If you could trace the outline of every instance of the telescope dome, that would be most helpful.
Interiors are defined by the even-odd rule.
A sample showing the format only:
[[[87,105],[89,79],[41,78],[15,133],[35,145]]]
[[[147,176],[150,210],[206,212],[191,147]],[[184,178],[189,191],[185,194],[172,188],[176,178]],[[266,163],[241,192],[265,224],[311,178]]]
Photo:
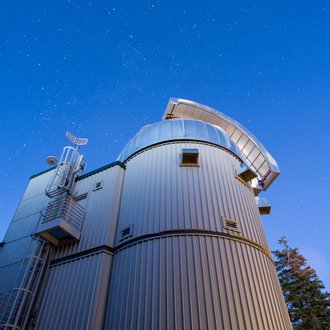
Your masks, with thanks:
[[[147,147],[168,141],[199,141],[214,144],[226,148],[241,158],[242,158],[241,152],[235,143],[230,138],[226,132],[220,128],[202,121],[189,119],[183,119],[179,119],[165,120],[145,126],[129,141],[119,156],[117,160],[124,162],[131,156],[137,152]]]

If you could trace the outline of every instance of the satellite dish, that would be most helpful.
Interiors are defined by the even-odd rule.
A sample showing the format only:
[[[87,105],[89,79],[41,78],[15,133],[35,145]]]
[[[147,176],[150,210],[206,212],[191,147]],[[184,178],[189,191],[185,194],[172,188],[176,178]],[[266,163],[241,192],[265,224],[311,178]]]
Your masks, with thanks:
[[[73,143],[78,146],[82,146],[87,144],[88,142],[88,138],[79,138],[73,135],[73,134],[68,131],[66,133],[67,138]]]
[[[48,156],[46,159],[46,163],[49,165],[56,165],[58,163],[58,159],[54,156]]]

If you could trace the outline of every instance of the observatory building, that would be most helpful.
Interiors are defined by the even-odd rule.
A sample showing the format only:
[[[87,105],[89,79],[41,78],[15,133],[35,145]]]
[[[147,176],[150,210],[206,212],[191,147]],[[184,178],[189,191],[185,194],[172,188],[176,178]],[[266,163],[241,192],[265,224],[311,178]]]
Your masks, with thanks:
[[[181,99],[171,99],[161,121],[144,127],[128,142],[115,162],[88,173],[83,173],[85,162],[79,147],[87,143],[87,139],[79,139],[67,133],[74,146],[65,147],[59,160],[49,156],[48,161],[56,166],[32,176],[0,248],[0,329],[68,329],[260,329],[291,329],[291,325],[260,216],[270,212],[270,204],[258,195],[268,189],[279,174],[277,163],[259,141],[236,121],[204,105]]]

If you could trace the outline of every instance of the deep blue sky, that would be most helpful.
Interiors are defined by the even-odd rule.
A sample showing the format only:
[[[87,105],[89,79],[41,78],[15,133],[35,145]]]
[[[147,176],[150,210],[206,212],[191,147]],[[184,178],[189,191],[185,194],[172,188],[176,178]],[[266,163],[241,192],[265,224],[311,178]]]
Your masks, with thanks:
[[[69,128],[74,134],[91,139],[89,145],[83,149],[88,162],[88,170],[92,170],[115,160],[127,141],[144,125],[160,120],[170,97],[180,97],[193,100],[215,108],[235,119],[257,136],[279,163],[282,174],[264,195],[273,205],[272,214],[263,219],[271,247],[276,248],[278,239],[283,235],[287,236],[292,246],[299,246],[330,291],[330,234],[329,192],[330,138],[329,133],[330,109],[330,5],[328,1],[180,1],[24,1],[7,0],[0,3],[0,164],[2,171],[2,187],[0,195],[0,238],[3,237],[31,175],[48,168],[44,160],[50,154],[60,155],[62,148],[67,142],[64,134]]]

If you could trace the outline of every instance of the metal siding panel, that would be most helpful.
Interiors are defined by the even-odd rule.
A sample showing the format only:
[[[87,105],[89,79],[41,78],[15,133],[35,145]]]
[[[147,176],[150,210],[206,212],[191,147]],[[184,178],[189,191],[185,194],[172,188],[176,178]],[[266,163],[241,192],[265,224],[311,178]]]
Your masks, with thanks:
[[[32,237],[29,235],[30,236],[23,237],[10,242],[8,242],[1,248],[1,252],[0,267],[2,267],[17,263],[19,263],[26,255],[27,254],[32,241],[33,241]],[[16,276],[16,274],[13,275]]]
[[[1,285],[0,290],[0,294],[3,293],[7,292],[14,288],[18,287],[19,283],[19,280],[16,275],[17,274],[19,273],[21,267],[21,263],[19,262],[17,263],[11,264],[0,268],[0,281]]]
[[[47,199],[49,198],[45,196],[45,191],[54,175],[54,170],[47,172],[31,179],[30,180],[22,198],[22,201],[24,201],[40,195],[43,195]]]
[[[0,267],[7,267],[9,268],[6,270],[2,268],[0,275],[0,281],[2,284],[5,280],[6,285],[1,288],[2,292],[11,290],[16,287],[17,283],[20,279],[17,278],[19,269],[21,268],[21,262],[28,252],[32,239],[31,234],[34,233],[36,227],[40,219],[41,211],[46,207],[49,202],[49,198],[45,194],[45,190],[53,174],[52,171],[40,175],[30,180],[28,185],[16,211],[11,223],[5,235],[4,240],[6,243],[0,252]],[[8,270],[13,271],[10,278],[6,275]],[[11,264],[17,264],[17,266],[11,266]]]
[[[249,140],[249,139],[243,132],[241,136],[239,139],[236,143],[239,148],[239,149],[243,149],[245,145],[246,145]]]
[[[40,212],[47,206],[49,202],[49,198],[45,198],[45,197],[46,196],[40,195],[27,200],[25,200],[20,202],[19,206],[13,218],[12,222],[18,221],[22,219],[35,214],[39,214],[40,216]]]
[[[270,322],[270,324],[277,327],[277,328],[281,328],[281,327],[278,321],[280,321],[274,316],[281,313],[278,309],[277,311],[278,304],[274,304],[272,303],[272,299],[274,299],[274,292],[271,292],[271,288],[273,287],[272,283],[269,280],[269,275],[267,270],[267,266],[265,264],[265,259],[260,257],[258,258],[257,259],[257,264],[259,268],[265,270],[262,272],[260,272],[261,278],[261,282],[263,287],[264,297],[264,298],[267,302],[268,307],[269,305],[268,314],[268,318]]]
[[[235,143],[241,138],[241,137],[243,133],[239,130],[237,129],[232,133],[231,138]]]
[[[258,170],[265,161],[266,163],[266,160],[262,153],[260,153],[253,163],[254,164],[252,164],[255,169]]]
[[[254,317],[254,311],[253,306],[251,302],[250,296],[251,292],[250,284],[247,279],[245,268],[244,264],[243,255],[241,249],[245,246],[238,242],[234,242],[234,250],[232,254],[236,270],[237,281],[238,283],[238,288],[241,299],[244,303],[242,303],[243,315],[244,315],[245,327],[248,329],[257,329],[256,323]]]
[[[290,329],[290,325],[285,322],[285,309],[281,310],[273,306],[278,304],[274,279],[269,272],[262,273],[256,270],[270,263],[269,257],[263,252],[248,244],[235,240],[204,235],[175,235],[167,237],[152,239],[134,244],[119,251],[114,258],[114,271],[111,279],[105,325],[105,329],[147,329],[151,328],[164,329],[212,329],[216,328],[231,329]]]
[[[30,235],[34,233],[36,229],[38,223],[40,219],[40,214],[38,211],[38,213],[22,218],[16,221],[11,223],[4,238],[4,242],[6,242],[6,244],[19,238],[25,237]]]
[[[111,168],[84,179],[77,182],[74,193],[78,196],[88,193],[87,197],[86,212],[82,228],[81,240],[75,244],[66,245],[58,248],[55,251],[54,259],[60,258],[84,251],[104,244],[113,247],[114,245],[114,239],[117,227],[117,222],[120,203],[122,183],[124,175],[124,171],[119,165]],[[103,181],[102,189],[93,192],[94,183]]]
[[[265,305],[262,300],[260,284],[259,271],[256,270],[254,266],[255,264],[254,255],[254,251],[251,249],[246,249],[248,258],[249,265],[251,265],[251,269],[252,279],[254,283],[253,290],[254,288],[256,299],[256,303],[255,301],[258,310],[258,314],[260,314],[260,326],[263,330],[268,328],[267,324],[267,320],[265,317]]]
[[[36,328],[41,329],[100,329],[103,322],[107,284],[109,281],[111,262],[111,255],[98,254],[65,263],[51,267],[49,271],[50,275],[43,296],[43,300],[39,305],[40,310]],[[99,301],[103,301],[101,306]]]
[[[235,178],[233,166],[238,163],[237,159],[224,150],[208,145],[196,143],[169,143],[143,152],[137,155],[128,162],[123,189],[123,194],[116,242],[120,244],[121,236],[121,229],[133,224],[133,237],[155,233],[167,230],[180,229],[198,229],[223,232],[221,216],[233,218],[239,222],[243,236],[255,241],[267,247],[267,242],[254,196],[249,186],[245,186]],[[179,167],[182,148],[198,148],[200,155],[200,167]]]

